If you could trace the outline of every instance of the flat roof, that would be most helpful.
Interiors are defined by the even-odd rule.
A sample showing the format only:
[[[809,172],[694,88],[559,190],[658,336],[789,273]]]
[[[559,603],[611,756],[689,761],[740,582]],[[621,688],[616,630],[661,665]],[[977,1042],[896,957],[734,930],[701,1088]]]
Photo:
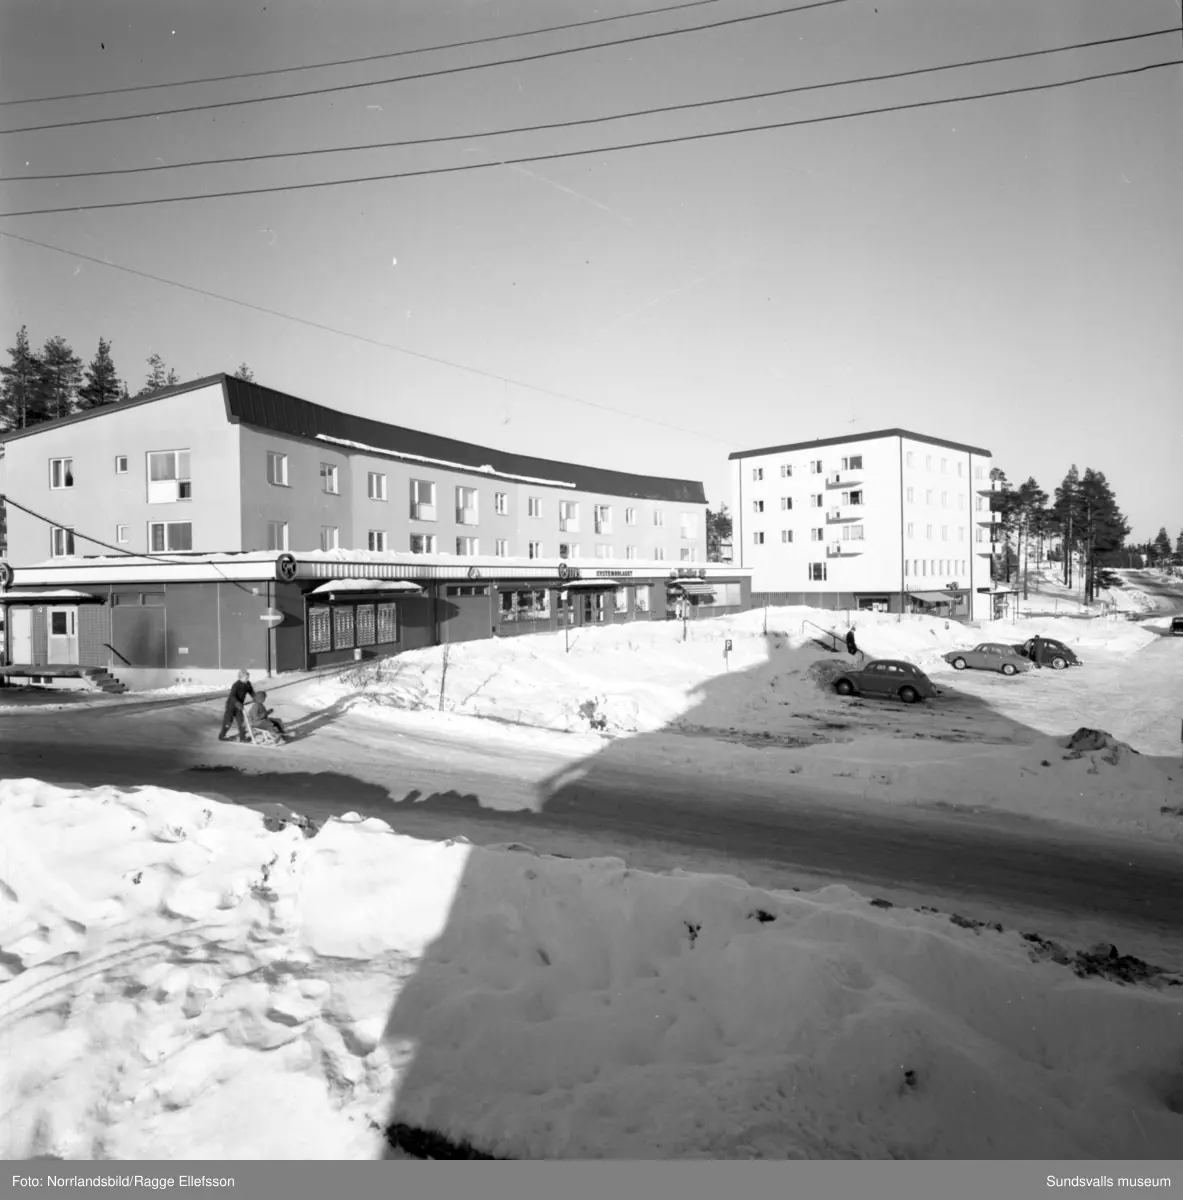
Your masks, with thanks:
[[[784,453],[812,448],[897,437],[939,446],[984,457],[992,457],[991,450],[920,434],[899,428],[894,428],[865,433],[826,438],[749,450],[735,451],[728,456],[730,460]]]
[[[635,474],[529,456],[478,445],[333,409],[221,372],[145,395],[0,435],[0,444],[33,436],[48,429],[100,418],[107,414],[215,385],[222,387],[228,421],[318,443],[355,443],[334,448],[362,453],[369,451],[438,461],[438,468],[526,478],[544,486],[548,480],[583,491],[621,497],[703,505],[707,504],[703,482]]]

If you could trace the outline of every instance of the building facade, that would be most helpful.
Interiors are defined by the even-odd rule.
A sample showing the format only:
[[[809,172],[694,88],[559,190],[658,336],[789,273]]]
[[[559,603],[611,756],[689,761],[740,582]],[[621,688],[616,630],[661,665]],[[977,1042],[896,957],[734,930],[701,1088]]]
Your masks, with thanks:
[[[18,567],[77,555],[198,553],[351,549],[487,558],[563,559],[571,563],[639,560],[684,564],[706,562],[706,497],[699,482],[642,476],[514,454],[362,418],[221,374],[137,399],[3,435],[0,492],[40,516],[7,506],[7,561]]]
[[[735,565],[752,570],[753,601],[835,608],[930,612],[965,619],[988,619],[994,614],[990,563],[996,547],[997,514],[991,511],[991,451],[896,429],[732,453]]]

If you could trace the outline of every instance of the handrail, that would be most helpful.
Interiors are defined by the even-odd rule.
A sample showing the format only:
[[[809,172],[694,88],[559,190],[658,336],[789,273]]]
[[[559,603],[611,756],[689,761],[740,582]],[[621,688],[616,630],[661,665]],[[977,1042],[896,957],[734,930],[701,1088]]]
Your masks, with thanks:
[[[812,621],[806,620],[802,622],[802,634],[806,625],[811,625],[817,629],[828,637],[833,639],[837,643],[844,644],[844,639],[839,635],[818,625]]]
[[[108,643],[103,643],[104,648],[108,649],[126,666],[131,667],[132,664],[118,651]]]

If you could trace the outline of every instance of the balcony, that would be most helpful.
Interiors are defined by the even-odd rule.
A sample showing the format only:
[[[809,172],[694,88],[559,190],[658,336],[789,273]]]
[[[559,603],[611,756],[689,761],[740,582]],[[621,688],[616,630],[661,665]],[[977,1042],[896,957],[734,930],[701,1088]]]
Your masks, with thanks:
[[[984,526],[997,526],[1000,520],[1001,513],[995,512],[979,512],[975,514],[975,523]]]
[[[996,494],[1000,491],[997,481],[976,481],[975,491],[980,495],[989,495]]]
[[[839,472],[832,472],[827,475],[825,483],[826,488],[851,487],[861,482],[861,471],[846,470]]]
[[[826,547],[827,557],[847,557],[863,553],[863,540],[843,540],[829,542]]]
[[[412,520],[433,521],[437,520],[435,504],[412,502],[410,516]]]
[[[836,523],[856,521],[863,517],[862,506],[852,505],[843,507],[833,507],[827,510],[826,517],[827,523]]]

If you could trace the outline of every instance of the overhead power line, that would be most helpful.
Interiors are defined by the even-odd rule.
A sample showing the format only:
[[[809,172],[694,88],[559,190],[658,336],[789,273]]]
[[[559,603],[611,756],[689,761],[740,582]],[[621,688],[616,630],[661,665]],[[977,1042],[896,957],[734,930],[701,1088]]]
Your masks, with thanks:
[[[547,51],[484,63],[468,64],[379,80],[321,87],[273,95],[184,106],[127,115],[85,118],[78,120],[54,122],[0,130],[0,135],[4,135],[141,120],[157,117],[209,111],[371,88],[418,80],[447,76],[555,58],[750,23],[844,3],[848,0],[814,0],[810,3],[670,30],[645,33],[594,44]]]
[[[886,73],[835,80],[707,100],[659,106],[587,118],[384,142],[248,155],[126,168],[0,177],[0,183],[120,176],[193,168],[427,145],[580,127],[649,116],[780,97],[867,83],[892,81],[934,73],[995,64],[1176,34],[1177,29],[1169,28],[1135,34]]]
[[[502,158],[483,162],[392,172],[341,179],[240,189],[149,199],[103,202],[24,210],[0,213],[1,218],[142,207],[256,195],[296,192],[402,179],[438,176],[495,168],[615,153],[631,150],[720,139],[740,135],[844,121],[868,116],[916,110],[993,98],[1061,89],[1090,82],[1140,74],[1183,64],[1183,58],[1078,77],[1072,79],[936,99],[889,105],[843,113],[750,125],[728,130],[706,131],[582,149]]]
[[[591,27],[604,24],[662,14],[714,4],[720,0],[688,0],[683,3],[579,21],[434,45],[315,63],[156,83],[0,101],[0,107],[143,92],[171,88],[262,77],[361,64],[415,55],[489,44],[503,41]]]
[[[535,393],[665,428],[727,446],[733,445],[713,435],[648,416],[623,410],[598,402],[493,372],[370,337],[143,271],[31,238],[0,230],[0,237],[38,247],[192,293],[373,346],[393,351],[406,356],[456,370]]]

